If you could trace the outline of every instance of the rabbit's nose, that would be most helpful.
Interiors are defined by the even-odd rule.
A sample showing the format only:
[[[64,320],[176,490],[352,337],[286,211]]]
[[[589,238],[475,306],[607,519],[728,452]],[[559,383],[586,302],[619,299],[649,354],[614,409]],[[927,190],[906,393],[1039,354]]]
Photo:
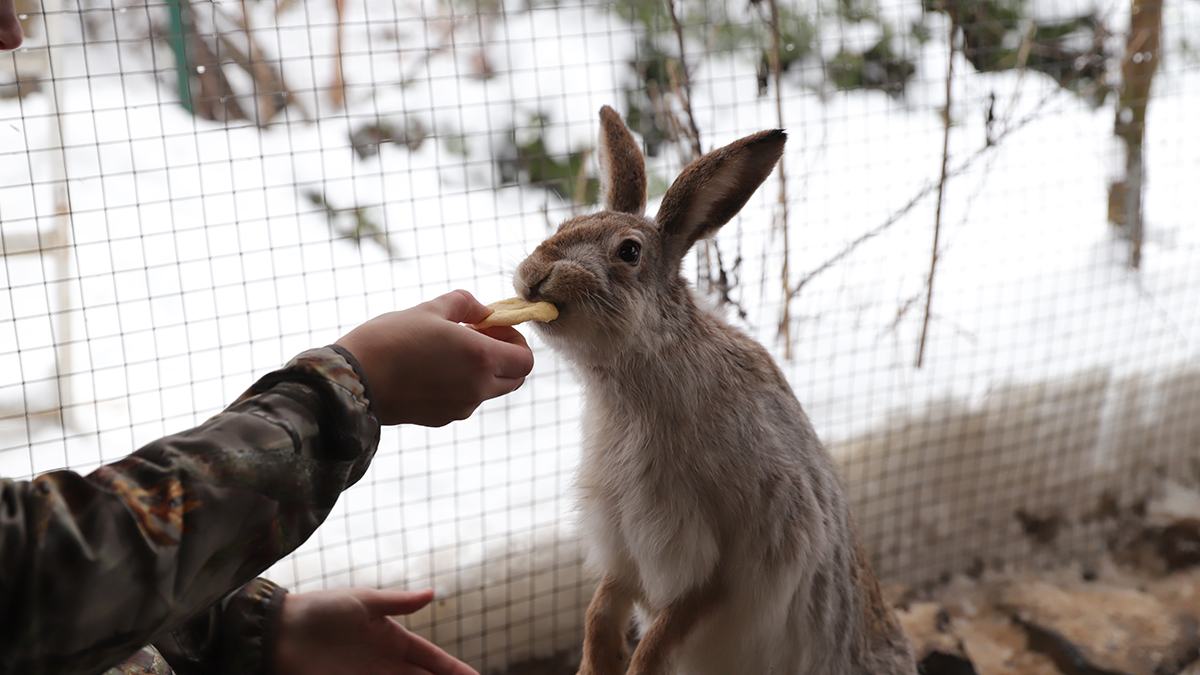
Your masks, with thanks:
[[[527,300],[532,301],[537,301],[542,283],[548,278],[550,269],[531,269],[523,265],[522,267],[514,277],[514,287],[518,295]]]
[[[533,302],[539,300],[539,292],[542,281],[538,281],[532,285],[526,285],[522,283],[517,289],[518,295],[527,300]]]

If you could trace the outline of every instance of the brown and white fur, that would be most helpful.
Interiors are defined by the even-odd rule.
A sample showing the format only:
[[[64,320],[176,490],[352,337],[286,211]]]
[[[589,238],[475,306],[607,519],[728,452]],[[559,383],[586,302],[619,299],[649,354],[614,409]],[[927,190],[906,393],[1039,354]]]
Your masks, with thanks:
[[[513,285],[522,297],[556,303],[560,318],[538,327],[546,342],[573,363],[585,387],[584,448],[578,483],[582,535],[602,579],[588,609],[581,674],[913,675],[916,671],[909,646],[858,543],[838,472],[776,365],[760,345],[698,305],[680,272],[682,258],[698,239],[712,233],[733,217],[774,168],[787,138],[781,130],[763,131],[710,153],[687,167],[667,192],[655,219],[645,218],[646,175],[642,153],[615,111],[602,108],[599,157],[605,211],[568,220],[519,266]],[[632,610],[638,610],[641,639],[631,658],[624,643]]]

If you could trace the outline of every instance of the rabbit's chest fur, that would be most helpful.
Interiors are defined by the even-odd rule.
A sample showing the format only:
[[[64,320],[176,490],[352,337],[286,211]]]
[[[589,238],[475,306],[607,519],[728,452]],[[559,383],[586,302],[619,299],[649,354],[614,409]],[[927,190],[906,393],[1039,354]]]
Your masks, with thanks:
[[[701,467],[683,465],[670,455],[672,450],[687,445],[678,439],[665,440],[641,425],[645,412],[608,408],[603,402],[591,401],[585,416],[585,450],[579,482],[581,525],[595,565],[641,589],[643,600],[652,607],[659,607],[706,579],[719,558],[720,527],[709,514],[721,508],[703,497],[712,493],[712,477]]]
[[[715,578],[736,599],[724,621],[751,625],[774,622],[777,631],[788,625],[791,637],[752,646],[766,657],[783,659],[777,649],[794,650],[798,634],[835,643],[861,635],[849,621],[857,605],[843,547],[849,528],[839,477],[780,373],[759,345],[731,330],[701,343],[711,348],[688,346],[673,354],[628,362],[621,373],[605,368],[581,368],[585,380],[584,451],[578,483],[581,528],[594,566],[638,588],[643,614],[651,616],[675,598]],[[724,641],[697,637],[699,644],[726,644],[725,653],[737,653],[725,632]],[[770,635],[770,630],[755,630],[756,636]]]

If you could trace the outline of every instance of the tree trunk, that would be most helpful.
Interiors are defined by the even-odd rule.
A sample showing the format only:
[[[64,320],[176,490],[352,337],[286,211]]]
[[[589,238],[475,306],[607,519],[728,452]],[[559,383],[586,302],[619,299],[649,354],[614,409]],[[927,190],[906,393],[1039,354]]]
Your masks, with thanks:
[[[1125,177],[1109,186],[1109,220],[1124,229],[1131,242],[1131,266],[1138,269],[1141,259],[1141,249],[1144,233],[1142,200],[1145,180],[1143,143],[1145,134],[1146,112],[1150,96],[1152,80],[1161,57],[1162,0],[1132,0],[1130,29],[1127,36],[1126,51],[1122,64],[1122,81],[1114,128],[1114,133],[1125,143]]]

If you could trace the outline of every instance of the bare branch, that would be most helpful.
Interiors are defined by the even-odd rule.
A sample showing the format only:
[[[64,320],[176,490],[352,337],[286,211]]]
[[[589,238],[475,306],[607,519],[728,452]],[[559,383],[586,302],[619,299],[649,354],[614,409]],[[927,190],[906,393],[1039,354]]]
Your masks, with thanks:
[[[789,290],[790,278],[790,250],[788,233],[789,225],[785,157],[780,156],[779,165],[779,189],[778,198],[779,208],[777,226],[781,234],[783,257],[781,268],[781,277],[783,293],[783,305],[780,320],[780,333],[784,341],[785,358],[791,359],[791,348],[790,329],[791,325],[790,308],[791,302],[795,294]],[[769,64],[774,80],[777,126],[784,129],[782,101],[782,72],[780,52],[780,34],[778,5],[777,0],[769,0],[769,26],[771,30],[771,50],[769,54]]]
[[[928,184],[916,193],[909,202],[894,213],[884,222],[850,242],[840,251],[798,280],[795,286],[790,289],[791,295],[797,295],[807,283],[851,254],[863,244],[881,234],[905,216],[926,197],[938,189],[941,184],[940,180]],[[1005,138],[1039,118],[1041,110],[1058,92],[1052,91],[1044,95],[1030,114],[1007,126],[996,136],[990,144],[986,144],[956,167],[948,168],[945,175],[947,180],[967,171],[976,161],[992,152]]]
[[[427,66],[434,57],[453,48],[455,43],[451,38],[456,30],[467,23],[467,17],[461,17],[445,22],[445,26],[440,35],[440,45],[428,48],[401,77],[399,84],[403,86],[415,79],[419,71]]]
[[[282,72],[273,67],[264,55],[250,28],[249,15],[245,10],[244,1],[242,17],[231,17],[217,5],[213,6],[214,17],[218,17],[235,25],[238,31],[245,33],[249,53],[244,52],[227,32],[216,28],[214,32],[224,57],[237,65],[250,75],[255,87],[255,100],[257,108],[256,125],[266,128],[284,104],[295,106],[301,120],[307,121],[311,119],[302,103],[295,97],[284,81]]]
[[[949,141],[951,129],[953,67],[955,54],[954,40],[957,27],[952,17],[948,39],[948,63],[945,88],[946,100],[944,111],[944,126],[943,147],[940,178],[938,184],[938,195],[935,216],[934,238],[931,253],[930,270],[927,280],[925,309],[916,364],[917,369],[922,366],[931,308],[935,274],[936,270],[943,208],[949,158]]]
[[[703,155],[698,129],[691,106],[691,94],[689,73],[686,61],[683,30],[675,8],[674,0],[666,0],[667,6],[677,39],[679,50],[679,76],[682,92],[677,92],[688,121],[687,134],[691,144],[693,159],[698,158]],[[673,71],[671,79],[675,79]]]

